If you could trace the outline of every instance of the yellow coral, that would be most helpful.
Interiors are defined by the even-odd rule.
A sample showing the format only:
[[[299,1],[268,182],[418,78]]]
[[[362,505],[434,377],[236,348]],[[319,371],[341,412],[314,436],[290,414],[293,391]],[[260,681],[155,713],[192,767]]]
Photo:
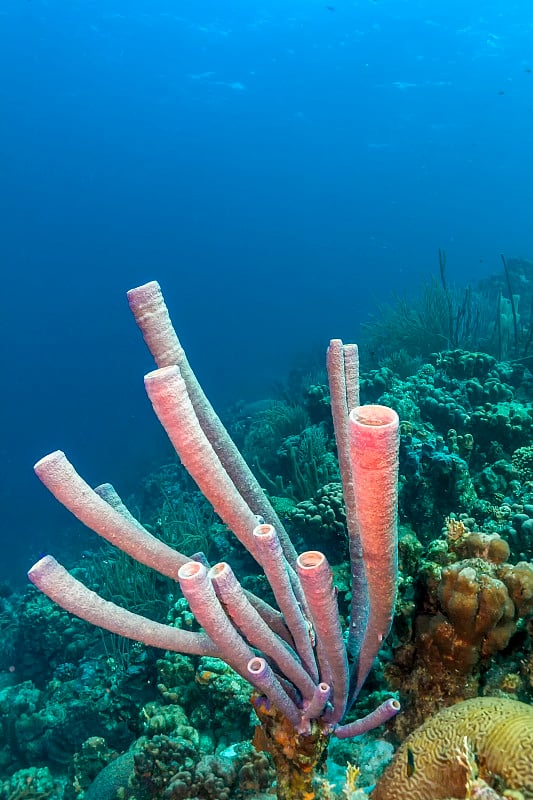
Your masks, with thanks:
[[[533,800],[533,707],[510,699],[484,697],[471,699],[443,710],[428,720],[405,740],[372,794],[372,800],[437,800],[450,797],[463,798],[467,796],[467,770],[457,755],[467,737],[479,770],[479,777],[491,785],[497,780],[499,790],[519,790],[526,800]],[[408,753],[415,770],[407,769]]]
[[[453,517],[447,516],[445,519],[445,530],[448,540],[454,542],[459,540],[468,535],[469,532],[462,520],[459,520]]]
[[[346,773],[345,786],[343,790],[345,797],[351,798],[357,787],[357,782],[360,775],[360,768],[352,763],[348,762],[346,769]]]
[[[198,684],[203,685],[207,685],[213,682],[216,678],[220,677],[220,675],[209,670],[198,670],[195,675],[195,680]]]

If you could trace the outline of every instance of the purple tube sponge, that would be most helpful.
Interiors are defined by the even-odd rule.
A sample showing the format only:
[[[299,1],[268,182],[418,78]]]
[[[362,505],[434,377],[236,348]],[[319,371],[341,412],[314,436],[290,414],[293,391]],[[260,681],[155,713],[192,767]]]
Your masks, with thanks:
[[[205,397],[179,343],[158,285],[154,282],[129,292],[130,306],[159,367],[145,377],[145,387],[156,413],[187,470],[222,519],[263,570],[278,604],[278,610],[243,589],[225,561],[210,568],[202,557],[181,554],[159,540],[134,519],[111,486],[105,484],[94,491],[75,470],[61,450],[44,457],[35,466],[35,472],[52,494],[89,528],[137,560],[176,580],[203,631],[194,633],[153,622],[106,601],[76,580],[50,556],[40,560],[29,572],[30,581],[59,605],[93,624],[156,647],[193,654],[219,656],[267,699],[255,707],[274,751],[277,733],[283,728],[284,742],[292,737],[291,753],[306,757],[292,772],[293,797],[307,796],[302,774],[311,782],[309,763],[320,763],[320,752],[332,733],[339,738],[357,735],[383,722],[399,710],[398,701],[388,701],[366,717],[348,725],[340,725],[364,679],[391,623],[396,587],[396,528],[398,417],[390,408],[358,405],[358,350],[334,339],[327,358],[334,422],[349,529],[353,601],[347,648],[356,666],[351,677],[330,567],[323,553],[311,551],[297,555],[275,512]],[[283,761],[287,753],[278,751],[274,758]],[[257,526],[258,514],[268,522]]]

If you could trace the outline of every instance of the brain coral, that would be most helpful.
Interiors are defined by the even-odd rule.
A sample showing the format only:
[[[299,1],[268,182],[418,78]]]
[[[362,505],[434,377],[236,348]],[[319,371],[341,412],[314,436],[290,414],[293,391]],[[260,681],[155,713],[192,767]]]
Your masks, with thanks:
[[[506,698],[478,697],[448,707],[429,719],[404,741],[371,796],[373,800],[436,800],[449,797],[464,798],[466,794],[466,770],[457,757],[466,736],[478,763],[480,777],[501,791],[508,789],[520,790],[527,799],[533,798],[533,706]],[[406,768],[409,750],[414,762],[414,771]]]

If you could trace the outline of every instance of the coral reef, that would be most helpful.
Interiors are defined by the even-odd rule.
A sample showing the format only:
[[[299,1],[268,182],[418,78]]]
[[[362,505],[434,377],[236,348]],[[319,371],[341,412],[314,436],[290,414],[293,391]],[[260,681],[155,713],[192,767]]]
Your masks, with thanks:
[[[458,798],[533,798],[531,708],[510,701],[533,699],[533,380],[526,360],[501,361],[492,321],[482,332],[491,352],[480,352],[481,330],[450,330],[447,291],[434,286],[424,299],[425,310],[439,311],[436,321],[400,307],[404,349],[387,352],[361,380],[361,399],[394,407],[401,420],[399,576],[394,626],[357,701],[358,715],[368,715],[396,689],[403,712],[387,725],[386,741],[372,737],[353,741],[335,740],[323,773],[326,736],[314,722],[304,737],[256,692],[251,705],[251,685],[214,655],[193,656],[159,651],[90,628],[30,589],[23,598],[4,587],[0,591],[0,628],[4,646],[0,660],[0,800],[41,797],[55,800],[116,800],[186,799],[253,800],[273,791],[276,764],[279,781],[292,784],[292,792],[322,800],[364,798],[398,741],[409,735],[373,794],[374,800]],[[336,456],[330,392],[320,375],[301,375],[277,399],[240,407],[230,425],[298,550],[323,550],[332,564],[340,622],[347,625],[353,598],[348,552],[348,522]],[[224,557],[238,567],[244,589],[273,604],[272,589],[250,554],[230,533],[176,461],[151,473],[129,505],[149,533],[188,555],[201,552],[212,562]],[[159,576],[127,555],[106,547],[85,553],[72,572],[104,598],[179,630],[199,635],[200,627],[172,577]],[[512,321],[507,305],[501,304],[501,320],[511,334],[506,350],[514,352]],[[472,308],[472,297],[456,296],[456,310]],[[420,347],[420,327],[435,323]],[[523,351],[525,330],[520,332],[518,348]],[[294,687],[289,687],[290,700],[299,699]]]
[[[491,657],[505,650],[514,634],[523,624],[533,609],[533,565],[523,561],[515,565],[506,563],[509,556],[509,545],[496,533],[471,532],[461,520],[447,519],[444,538],[434,541],[427,549],[426,557],[419,561],[418,596],[417,611],[411,628],[404,632],[404,642],[395,650],[393,662],[386,667],[386,674],[392,685],[401,690],[404,701],[404,713],[393,724],[403,736],[439,708],[477,695],[481,687],[481,677],[492,663]]]
[[[346,518],[341,484],[337,482],[331,482],[323,485],[314,493],[311,499],[301,501],[288,512],[288,520],[293,524],[295,532],[301,536],[307,547],[323,551],[331,563],[336,564],[346,559],[347,555],[347,541]]]
[[[61,800],[63,796],[63,781],[55,777],[47,767],[31,767],[18,771],[5,781],[0,782],[0,800]]]

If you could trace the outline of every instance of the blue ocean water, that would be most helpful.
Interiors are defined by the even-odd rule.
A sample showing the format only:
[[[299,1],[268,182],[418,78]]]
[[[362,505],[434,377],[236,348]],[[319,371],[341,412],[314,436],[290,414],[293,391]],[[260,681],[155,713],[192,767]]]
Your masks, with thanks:
[[[0,8],[0,228],[2,256],[0,479],[1,537],[0,577],[22,582],[26,568],[44,551],[61,549],[73,524],[33,476],[32,463],[52,449],[63,448],[89,482],[112,481],[125,496],[168,449],[144,394],[142,376],[152,365],[126,306],[125,289],[154,278],[159,279],[191,361],[216,406],[269,394],[273,381],[282,380],[299,354],[325,347],[331,336],[357,339],[360,322],[395,290],[413,291],[437,269],[437,247],[447,250],[450,278],[465,281],[499,270],[499,255],[532,257],[533,7],[527,1],[339,0],[330,5],[312,0],[149,0],[4,0]]]

